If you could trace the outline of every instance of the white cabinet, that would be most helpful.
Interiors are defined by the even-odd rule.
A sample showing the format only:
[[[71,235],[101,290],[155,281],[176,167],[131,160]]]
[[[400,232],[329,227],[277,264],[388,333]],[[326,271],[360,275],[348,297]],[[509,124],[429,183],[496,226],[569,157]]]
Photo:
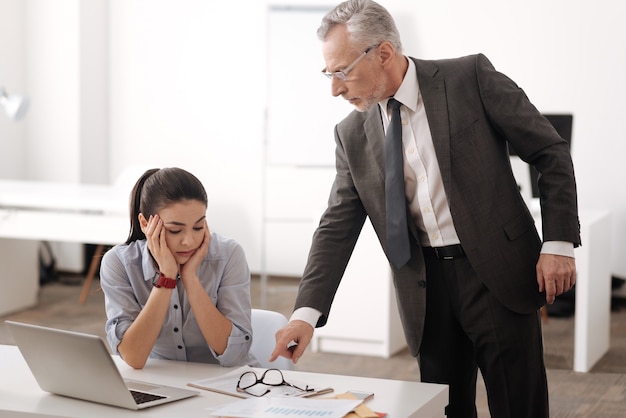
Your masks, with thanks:
[[[317,167],[278,165],[271,165],[266,167],[263,226],[263,248],[262,273],[269,275],[301,277],[305,266],[311,243],[311,238],[320,216],[320,208],[325,207],[334,177],[334,167]]]
[[[32,307],[38,302],[39,280],[38,261],[38,250],[39,242],[31,240],[9,239],[0,238],[0,264],[2,267],[0,274],[0,282],[2,286],[2,290],[0,293],[0,315],[4,315]]]
[[[311,346],[314,351],[367,355],[388,358],[406,346],[405,340],[399,316],[390,267],[372,227],[368,219],[364,226],[333,303],[328,322],[325,326],[315,330]]]
[[[349,353],[388,357],[406,346],[397,308],[394,289],[388,262],[368,219],[364,227],[333,303],[330,319],[326,326],[316,329],[312,346],[314,350],[343,353]],[[301,277],[306,263],[313,233],[327,202],[335,171],[333,167],[318,167],[271,165],[266,167],[263,265],[265,275],[274,275]],[[262,292],[268,291],[263,283]]]

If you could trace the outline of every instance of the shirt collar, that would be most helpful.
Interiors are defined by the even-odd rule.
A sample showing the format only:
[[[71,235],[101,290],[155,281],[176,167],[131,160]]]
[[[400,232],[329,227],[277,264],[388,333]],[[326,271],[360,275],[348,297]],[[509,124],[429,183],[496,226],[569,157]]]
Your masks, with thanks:
[[[413,112],[416,112],[417,107],[419,87],[417,78],[415,62],[406,56],[408,63],[408,67],[403,80],[400,86],[393,97]],[[387,109],[387,103],[390,98],[386,98],[378,103],[382,110]]]

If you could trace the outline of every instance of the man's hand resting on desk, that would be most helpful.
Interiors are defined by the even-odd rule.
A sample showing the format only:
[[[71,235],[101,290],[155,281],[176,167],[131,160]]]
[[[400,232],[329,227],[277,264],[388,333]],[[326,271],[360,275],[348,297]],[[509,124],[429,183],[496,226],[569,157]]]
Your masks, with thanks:
[[[299,320],[292,320],[284,327],[277,331],[276,336],[276,346],[269,360],[271,362],[275,360],[280,356],[291,359],[295,365],[304,352],[313,337],[314,329],[307,322]]]

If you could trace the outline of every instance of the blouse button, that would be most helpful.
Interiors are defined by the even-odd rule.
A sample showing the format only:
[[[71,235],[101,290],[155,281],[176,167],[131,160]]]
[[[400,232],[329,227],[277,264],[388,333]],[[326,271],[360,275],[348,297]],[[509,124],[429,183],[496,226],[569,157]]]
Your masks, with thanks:
[[[250,340],[250,336],[248,335],[246,335],[245,338],[246,341]]]
[[[174,332],[178,332],[179,330],[179,328],[178,327],[174,327],[173,331],[174,329]]]
[[[178,345],[177,348],[182,350],[183,348],[183,346],[182,345]]]
[[[174,305],[173,306],[174,309],[178,309],[178,305],[176,304]]]

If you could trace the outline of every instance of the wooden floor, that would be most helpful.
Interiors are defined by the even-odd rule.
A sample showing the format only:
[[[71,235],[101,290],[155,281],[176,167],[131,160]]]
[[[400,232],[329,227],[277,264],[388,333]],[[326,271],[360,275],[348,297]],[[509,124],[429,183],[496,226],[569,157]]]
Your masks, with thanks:
[[[544,326],[544,344],[550,392],[551,417],[591,417],[595,418],[626,417],[626,304],[618,304],[611,316],[611,348],[590,373],[577,373],[572,371],[573,359],[573,318],[551,318]],[[59,282],[43,286],[40,292],[40,300],[36,307],[0,318],[0,344],[13,344],[3,324],[5,319],[9,319],[86,332],[103,336],[105,318],[102,293],[97,291],[98,283],[94,283],[91,294],[84,305],[78,304],[82,277],[66,276]],[[387,359],[368,356],[307,352],[297,365],[296,370],[404,380],[419,381],[419,372],[416,360],[404,350]],[[263,307],[281,312],[288,316],[291,311],[296,292],[297,280],[288,278],[270,278],[265,306],[261,306],[259,278],[254,276],[252,283],[252,299],[254,307]],[[477,407],[481,418],[489,417],[484,386],[480,377],[477,386],[478,390]]]

